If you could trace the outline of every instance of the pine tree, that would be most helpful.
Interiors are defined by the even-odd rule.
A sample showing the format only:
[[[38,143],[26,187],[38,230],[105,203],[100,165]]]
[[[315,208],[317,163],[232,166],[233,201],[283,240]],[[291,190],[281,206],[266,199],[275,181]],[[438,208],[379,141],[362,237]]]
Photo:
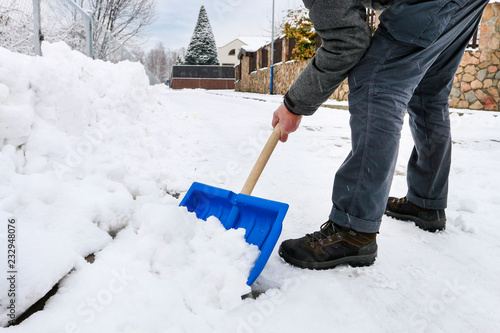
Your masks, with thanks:
[[[187,51],[184,64],[189,65],[218,65],[219,63],[217,52],[217,49],[214,37],[208,18],[205,8],[202,6],[200,10],[197,23],[189,45]]]

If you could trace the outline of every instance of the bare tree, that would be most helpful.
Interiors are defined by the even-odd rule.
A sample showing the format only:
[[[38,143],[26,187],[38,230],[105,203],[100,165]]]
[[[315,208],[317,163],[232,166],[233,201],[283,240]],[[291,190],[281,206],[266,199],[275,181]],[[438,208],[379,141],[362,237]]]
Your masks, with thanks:
[[[145,60],[146,64],[146,68],[162,82],[164,82],[168,79],[167,66],[167,56],[163,45],[160,41],[157,46],[148,53]]]
[[[145,29],[149,25],[155,20],[157,0],[71,0],[81,7],[92,12],[94,19],[94,53],[96,58],[113,61],[117,61],[135,56],[140,61],[141,56],[140,52],[128,52],[123,46],[134,49],[139,46]],[[31,5],[31,0],[0,0],[0,46],[19,52],[27,54],[34,54],[33,41],[33,11]],[[85,52],[85,30],[82,17],[76,10],[65,1],[42,1],[42,30],[45,40],[50,42],[63,40],[73,49]]]
[[[186,53],[186,48],[182,48],[180,49],[172,50],[168,49],[166,52],[167,58],[167,77],[169,78],[171,77],[172,69],[174,65],[178,65],[183,63]]]
[[[141,35],[146,27],[154,22],[156,18],[156,0],[76,0],[84,7],[90,8],[97,23],[94,30],[94,37],[97,57],[106,59],[106,54],[113,51],[112,41],[125,45],[132,40]]]
[[[169,49],[165,49],[162,43],[158,43],[156,47],[147,53],[144,59],[144,64],[147,69],[148,70],[160,79],[160,81],[165,82],[171,77],[172,69],[174,65],[182,64],[185,57],[186,52],[186,48],[184,48],[173,50]]]
[[[26,3],[21,3],[15,0],[4,0],[0,2],[0,46],[8,49],[12,51],[27,54],[34,55],[33,38],[33,25],[32,12],[27,11],[28,7]]]
[[[142,48],[137,45],[133,45],[129,47],[130,51],[135,58],[142,64],[145,65],[145,61],[146,56],[145,52]]]
[[[119,36],[120,41],[124,43],[134,36],[141,34],[145,27],[153,23],[156,17],[156,0],[87,0],[94,14],[94,18],[104,26],[109,31],[113,33],[115,37]]]
[[[180,65],[184,64],[185,59],[187,50],[185,47],[182,48],[175,51],[174,50],[176,59],[174,65]]]

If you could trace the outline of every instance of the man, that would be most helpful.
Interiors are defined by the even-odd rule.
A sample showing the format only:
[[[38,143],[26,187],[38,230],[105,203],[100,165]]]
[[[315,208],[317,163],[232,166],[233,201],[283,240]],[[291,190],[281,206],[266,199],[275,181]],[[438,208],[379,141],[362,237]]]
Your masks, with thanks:
[[[335,175],[332,198],[333,206],[328,220],[318,231],[298,239],[285,240],[280,246],[279,253],[288,263],[304,268],[324,269],[347,263],[354,266],[372,265],[377,255],[376,238],[383,214],[410,221],[425,230],[433,231],[445,229],[448,182],[451,157],[451,143],[448,102],[455,74],[467,45],[478,25],[488,0],[396,0],[380,15],[380,24],[365,55],[363,47],[367,44],[365,29],[355,17],[355,11],[362,18],[360,0],[342,1],[317,0],[304,2],[310,10],[310,17],[324,43],[315,56],[284,97],[284,103],[274,112],[272,124],[281,126],[281,141],[285,142],[289,134],[297,129],[303,115],[311,115],[336,88],[335,83],[343,76],[338,67],[347,68],[349,87],[349,110],[351,117],[352,150]],[[410,125],[415,146],[408,165],[407,175],[408,191],[405,198],[388,198],[396,163],[403,120],[406,110],[410,116]],[[379,1],[385,6],[392,1]],[[335,61],[343,63],[336,67]],[[353,61],[344,61],[347,56]]]

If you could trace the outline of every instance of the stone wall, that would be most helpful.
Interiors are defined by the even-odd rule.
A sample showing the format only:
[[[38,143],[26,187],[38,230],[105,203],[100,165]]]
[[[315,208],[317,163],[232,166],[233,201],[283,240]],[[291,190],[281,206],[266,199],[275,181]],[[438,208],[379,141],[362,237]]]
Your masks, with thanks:
[[[500,84],[500,3],[490,3],[486,8],[481,21],[478,50],[467,50],[458,69],[454,82],[450,98],[450,107],[497,111],[499,108],[500,98],[499,94]],[[249,73],[249,56],[244,56],[240,62],[241,78],[235,82],[235,90],[262,93],[270,93],[270,69],[266,67]],[[274,94],[285,94],[296,78],[305,67],[309,61],[289,61],[274,65]],[[343,101],[347,100],[348,92],[347,79],[333,94],[330,98]],[[287,48],[283,47],[284,53]]]
[[[450,102],[451,107],[476,109],[477,110],[483,110],[498,111],[499,104],[500,74],[499,68],[500,64],[500,18],[499,13],[500,3],[492,3],[487,6],[483,15],[480,27],[479,42],[478,51],[466,51],[456,75],[453,86]]]
[[[241,80],[235,83],[235,91],[241,91],[259,93],[265,94],[270,92],[270,67],[263,68],[249,73],[249,57],[244,57],[241,62]],[[285,94],[289,89],[294,80],[306,66],[308,62],[306,61],[292,61],[294,60],[283,63],[278,63],[274,65],[273,73],[274,77],[273,84],[273,92],[277,94]]]

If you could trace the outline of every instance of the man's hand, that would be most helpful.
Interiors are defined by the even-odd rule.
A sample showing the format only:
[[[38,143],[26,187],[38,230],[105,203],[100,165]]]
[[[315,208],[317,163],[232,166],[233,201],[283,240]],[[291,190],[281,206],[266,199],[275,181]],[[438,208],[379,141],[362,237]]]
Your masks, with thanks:
[[[282,103],[274,113],[272,123],[273,129],[279,122],[281,130],[281,134],[280,141],[282,142],[286,142],[288,138],[288,134],[296,131],[300,124],[302,116],[297,115],[290,113],[283,103]]]

